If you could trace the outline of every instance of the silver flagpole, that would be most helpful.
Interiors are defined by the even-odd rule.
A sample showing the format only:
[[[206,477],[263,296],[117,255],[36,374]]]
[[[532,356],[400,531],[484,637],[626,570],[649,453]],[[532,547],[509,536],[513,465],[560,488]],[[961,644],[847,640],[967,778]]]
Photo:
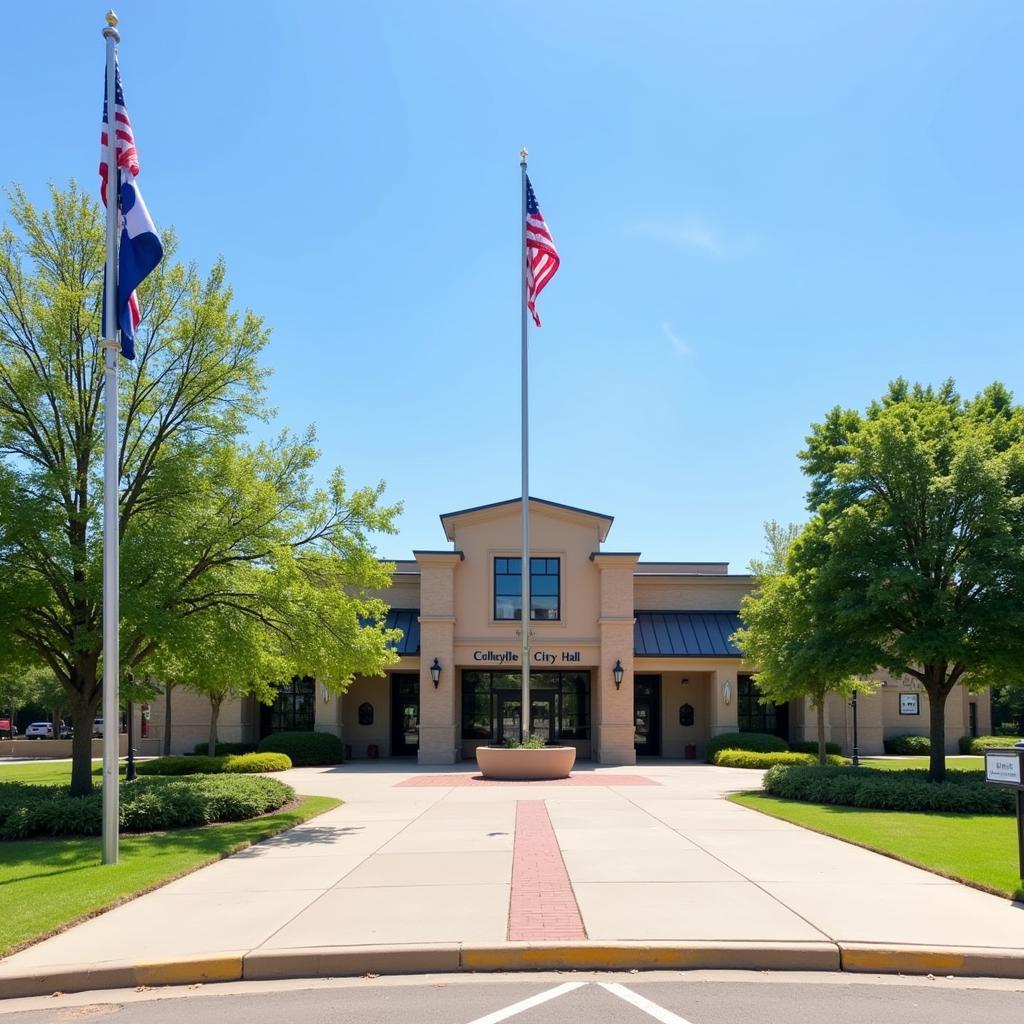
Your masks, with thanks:
[[[119,815],[118,765],[119,759],[119,556],[118,445],[118,357],[119,353],[117,303],[118,219],[119,182],[117,166],[115,124],[116,99],[115,76],[116,45],[120,40],[115,12],[109,11],[106,16],[107,26],[103,31],[106,43],[107,173],[105,312],[103,347],[105,364],[103,561],[103,662],[102,687],[103,727],[102,830],[102,860],[105,865],[118,863]]]
[[[530,562],[529,539],[529,484],[528,375],[527,246],[526,228],[527,206],[527,151],[524,147],[520,152],[522,209],[521,224],[522,237],[521,254],[521,394],[522,492],[521,524],[522,536],[521,577],[521,657],[522,667],[521,716],[521,739],[524,743],[529,735],[530,721],[530,663],[529,659],[530,641]]]

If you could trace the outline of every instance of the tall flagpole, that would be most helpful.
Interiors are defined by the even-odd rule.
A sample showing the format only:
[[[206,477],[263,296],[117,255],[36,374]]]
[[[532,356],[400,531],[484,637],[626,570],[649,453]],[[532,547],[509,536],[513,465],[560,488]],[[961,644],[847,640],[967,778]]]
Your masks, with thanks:
[[[120,40],[115,12],[109,11],[106,16],[107,26],[103,30],[106,46],[107,174],[105,308],[103,348],[105,365],[103,565],[103,662],[102,685],[103,727],[102,828],[102,862],[109,865],[118,863],[119,795],[118,787],[119,735],[118,683],[119,677],[119,535],[118,468],[118,325],[117,284],[119,184],[115,124],[116,100],[115,73],[116,47]]]
[[[520,153],[522,210],[521,215],[521,394],[522,492],[521,522],[522,540],[521,567],[521,661],[522,668],[521,715],[521,739],[524,743],[529,735],[531,706],[530,701],[530,607],[529,493],[528,394],[527,240],[526,231],[527,205],[527,151],[524,147]]]

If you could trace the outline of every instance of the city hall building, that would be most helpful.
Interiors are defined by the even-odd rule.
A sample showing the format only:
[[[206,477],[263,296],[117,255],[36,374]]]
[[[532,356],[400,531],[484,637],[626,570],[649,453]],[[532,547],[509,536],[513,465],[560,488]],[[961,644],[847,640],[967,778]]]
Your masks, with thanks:
[[[741,626],[737,610],[754,582],[749,575],[729,573],[727,563],[643,561],[640,553],[605,549],[613,517],[553,502],[530,498],[530,732],[555,743],[575,745],[580,758],[612,765],[632,764],[638,756],[703,760],[709,737],[730,731],[773,732],[790,741],[816,739],[815,713],[807,700],[761,705],[752,676],[756,667],[745,662],[729,637]],[[220,740],[255,741],[274,731],[317,730],[339,735],[350,758],[410,757],[425,765],[451,764],[472,757],[475,747],[519,736],[521,719],[521,499],[443,513],[441,524],[448,548],[413,552],[413,559],[396,562],[391,587],[379,594],[390,606],[386,625],[401,631],[396,663],[381,677],[357,677],[344,695],[334,694],[311,677],[293,679],[268,707],[249,699],[225,703],[220,716]],[[878,692],[858,700],[859,747],[863,753],[879,753],[890,734],[928,734],[928,697],[916,681],[880,675]],[[947,750],[954,753],[958,736],[991,732],[989,694],[973,695],[957,685],[947,703]],[[172,751],[188,751],[208,736],[209,704],[202,696],[172,691]],[[833,695],[826,708],[826,738],[850,751],[853,740],[852,710],[845,699]],[[141,748],[145,754],[161,751],[166,706],[160,697],[152,706]]]

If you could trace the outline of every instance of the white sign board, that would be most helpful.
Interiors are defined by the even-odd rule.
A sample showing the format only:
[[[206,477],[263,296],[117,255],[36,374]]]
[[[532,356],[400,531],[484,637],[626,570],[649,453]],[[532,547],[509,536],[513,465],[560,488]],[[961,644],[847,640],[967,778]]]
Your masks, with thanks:
[[[904,715],[918,715],[920,712],[920,697],[918,693],[901,693],[899,703],[899,714]]]
[[[1021,758],[1016,751],[997,752],[999,751],[986,751],[985,756],[985,773],[986,781],[1014,785],[1022,785]]]

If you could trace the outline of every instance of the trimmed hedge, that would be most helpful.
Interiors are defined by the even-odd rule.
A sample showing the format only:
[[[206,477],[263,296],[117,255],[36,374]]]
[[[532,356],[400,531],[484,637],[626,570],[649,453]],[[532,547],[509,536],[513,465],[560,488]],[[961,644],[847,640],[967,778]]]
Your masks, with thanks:
[[[272,752],[246,754],[226,757],[223,769],[224,773],[235,774],[276,772],[292,768],[292,762],[287,754]]]
[[[256,752],[257,748],[257,743],[229,742],[218,742],[216,748],[216,756],[235,755],[247,754]],[[202,742],[196,744],[192,752],[197,755],[208,755],[208,742]]]
[[[288,755],[277,753],[251,753],[242,755],[216,756],[178,755],[158,758],[138,763],[137,772],[142,775],[159,776],[175,776],[205,774],[240,774],[282,771],[293,767]]]
[[[759,769],[770,768],[776,765],[818,765],[817,755],[799,752],[760,752],[730,749],[718,751],[714,754],[712,764],[725,767]],[[829,764],[842,765],[849,763],[845,759],[836,755],[829,755]]]
[[[178,776],[200,774],[218,774],[224,771],[225,757],[219,757],[179,755],[172,755],[151,760],[138,762],[136,768],[138,775],[157,776]]]
[[[884,739],[883,744],[886,755],[926,755],[931,753],[931,742],[929,736],[906,734],[894,736]]]
[[[771,752],[785,752],[790,749],[786,741],[775,735],[746,732],[724,733],[714,737],[708,743],[706,749],[706,756],[709,761],[713,761],[715,753],[724,749],[752,751],[764,753]]]
[[[120,791],[120,828],[126,832],[144,832],[195,827],[217,822],[245,820],[276,810],[295,799],[292,787],[270,778],[198,775],[185,778],[141,778],[132,783],[122,783]],[[21,783],[0,783],[0,839],[15,840],[38,835],[100,835],[102,823],[102,794],[99,789],[84,797],[72,797],[64,786],[40,786]]]
[[[260,742],[257,749],[259,753],[272,752],[287,754],[294,766],[328,765],[340,763],[343,759],[343,743],[337,736],[329,733],[306,731],[273,733]]]
[[[985,784],[982,771],[947,771],[945,783],[939,784],[929,781],[927,772],[922,770],[891,771],[866,768],[779,765],[770,769],[764,776],[764,792],[781,798],[812,803],[897,811],[1009,815],[1015,814],[1015,793],[1008,788]]]
[[[814,754],[816,757],[818,752],[818,743],[814,740],[806,741],[790,741],[789,745],[789,749],[794,752]],[[842,749],[839,744],[832,742],[826,742],[826,753],[832,755],[842,755]]]
[[[982,736],[976,737],[966,736],[959,739],[959,749],[961,754],[974,754],[979,755],[983,754],[986,748],[1011,748],[1022,741],[1022,737],[996,736]]]

